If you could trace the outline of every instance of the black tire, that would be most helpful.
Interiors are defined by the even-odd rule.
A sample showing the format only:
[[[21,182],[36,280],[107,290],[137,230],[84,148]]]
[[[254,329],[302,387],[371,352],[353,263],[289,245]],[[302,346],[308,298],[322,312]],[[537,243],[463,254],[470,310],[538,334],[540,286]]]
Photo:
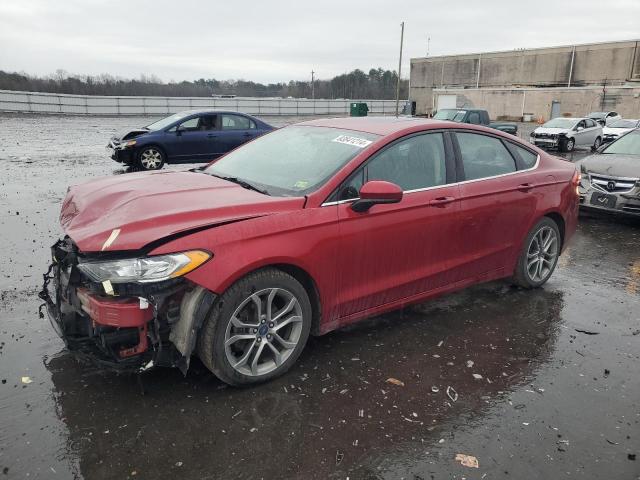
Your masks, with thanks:
[[[250,274],[235,283],[221,295],[204,324],[198,338],[198,355],[207,368],[225,383],[237,386],[244,386],[264,382],[280,376],[289,370],[299,357],[308,339],[312,321],[312,310],[308,295],[304,287],[293,276],[274,268],[267,268]],[[284,327],[283,331],[296,329],[298,339],[294,342],[295,346],[287,349],[283,348],[281,353],[286,352],[286,359],[278,366],[275,355],[271,349],[283,346],[275,338],[277,334],[271,336],[260,329],[242,328],[242,333],[228,333],[232,329],[236,329],[232,316],[251,298],[264,292],[275,290],[289,294],[299,302],[295,308],[302,315],[290,315],[297,318],[301,316],[302,320]],[[243,366],[235,368],[229,357],[229,351],[239,344],[240,350],[253,351],[253,356],[239,352],[240,358],[248,357]],[[262,352],[257,360],[266,359],[265,373],[242,372],[241,369],[253,370],[252,365],[257,352]],[[226,347],[225,335],[239,336],[240,334],[255,335],[255,340],[250,339],[237,341]],[[236,320],[240,319],[248,323],[250,319],[237,315]],[[262,350],[256,350],[260,345],[258,337],[263,339]],[[268,323],[269,331],[273,333],[271,323]],[[250,303],[244,308],[252,307]],[[267,367],[275,369],[266,371]]]
[[[574,150],[575,146],[575,139],[571,138],[562,138],[559,143],[560,151],[565,152],[570,152]]]
[[[165,162],[166,158],[164,151],[159,147],[155,145],[149,145],[144,147],[143,147],[138,151],[136,159],[136,166],[142,170],[158,170],[162,168]]]
[[[557,264],[560,253],[562,239],[560,235],[559,229],[555,221],[548,217],[543,217],[529,232],[522,246],[521,252],[517,262],[513,278],[513,282],[518,286],[529,289],[539,287],[546,283],[553,273]],[[541,260],[539,256],[534,258],[543,265],[540,272],[540,278],[534,278],[537,276],[531,274],[529,263],[532,259],[530,256],[532,251],[535,251],[535,242],[539,239],[535,237],[542,231],[547,233],[549,228],[555,236],[555,250],[552,261],[545,260]]]
[[[594,140],[594,144],[591,148],[591,151],[595,151],[601,146],[602,142],[601,137],[597,137],[595,141]]]

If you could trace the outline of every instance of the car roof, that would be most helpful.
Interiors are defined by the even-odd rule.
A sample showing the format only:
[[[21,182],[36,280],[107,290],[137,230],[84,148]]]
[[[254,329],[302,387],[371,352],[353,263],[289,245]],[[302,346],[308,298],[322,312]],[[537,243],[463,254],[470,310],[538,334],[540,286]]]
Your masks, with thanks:
[[[371,117],[350,117],[319,119],[298,123],[295,125],[336,128],[341,129],[358,131],[380,135],[389,135],[410,128],[422,126],[432,128],[450,128],[456,126],[460,127],[460,124],[447,121],[405,116],[373,116]]]
[[[188,115],[201,114],[236,114],[244,116],[252,116],[241,112],[234,111],[220,110],[196,109],[191,110],[187,110],[174,113],[178,114],[182,114],[186,116]]]

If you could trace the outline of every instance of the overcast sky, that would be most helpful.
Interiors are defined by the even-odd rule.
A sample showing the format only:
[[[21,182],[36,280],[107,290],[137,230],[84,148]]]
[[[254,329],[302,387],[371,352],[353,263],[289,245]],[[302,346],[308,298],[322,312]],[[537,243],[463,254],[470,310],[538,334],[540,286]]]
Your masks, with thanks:
[[[401,20],[405,22],[403,77],[408,75],[409,58],[426,56],[427,36],[431,36],[430,55],[438,55],[640,38],[640,0],[540,0],[523,2],[519,0],[471,0],[445,1],[419,0],[353,1],[347,0],[289,1],[285,0],[239,1],[201,0],[0,0],[0,69],[43,75],[60,69],[79,74],[109,74],[126,77],[155,74],[164,81],[202,78],[243,79],[268,82],[308,79],[313,68],[318,78],[327,78],[357,68],[368,71],[370,67],[397,68]]]

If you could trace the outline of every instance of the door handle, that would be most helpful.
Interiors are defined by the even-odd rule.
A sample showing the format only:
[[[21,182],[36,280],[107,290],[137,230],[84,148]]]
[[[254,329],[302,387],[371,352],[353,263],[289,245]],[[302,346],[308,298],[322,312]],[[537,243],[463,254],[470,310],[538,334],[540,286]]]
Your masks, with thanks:
[[[214,138],[218,135],[214,134],[210,134],[212,133],[206,135],[208,136],[206,137],[210,138]]]
[[[523,192],[528,192],[535,187],[534,186],[534,185],[530,183],[524,183],[519,185],[518,185],[517,189]]]
[[[445,197],[440,197],[430,200],[429,203],[430,206],[443,207],[447,204],[451,203],[455,201],[455,197],[443,196]]]
[[[245,133],[244,132],[243,137],[250,137],[253,135],[249,133]]]

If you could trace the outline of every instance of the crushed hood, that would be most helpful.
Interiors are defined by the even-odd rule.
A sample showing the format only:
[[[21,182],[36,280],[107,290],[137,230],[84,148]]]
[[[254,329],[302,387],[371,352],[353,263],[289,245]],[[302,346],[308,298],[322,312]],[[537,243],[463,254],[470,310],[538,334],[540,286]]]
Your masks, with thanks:
[[[587,172],[597,174],[620,177],[635,178],[640,178],[640,155],[606,154],[596,154],[585,158],[577,163],[583,166]]]
[[[203,173],[185,172],[143,172],[99,179],[70,187],[60,214],[60,223],[66,234],[70,236],[82,252],[137,250],[154,241],[197,228],[303,208],[305,198],[271,197],[242,187],[238,185]]]

